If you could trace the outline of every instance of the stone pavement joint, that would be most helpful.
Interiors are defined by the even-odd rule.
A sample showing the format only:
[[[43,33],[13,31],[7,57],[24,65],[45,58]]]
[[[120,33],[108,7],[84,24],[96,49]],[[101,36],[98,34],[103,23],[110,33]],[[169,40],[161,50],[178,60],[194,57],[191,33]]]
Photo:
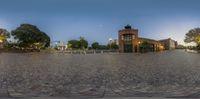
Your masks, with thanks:
[[[10,85],[8,88],[8,92],[11,97],[18,98],[24,97],[24,95],[15,91]]]

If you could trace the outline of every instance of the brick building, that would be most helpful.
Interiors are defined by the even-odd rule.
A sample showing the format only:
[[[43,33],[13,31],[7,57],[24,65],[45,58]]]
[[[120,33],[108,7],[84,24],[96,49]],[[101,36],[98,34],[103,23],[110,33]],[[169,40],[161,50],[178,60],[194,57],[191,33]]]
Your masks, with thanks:
[[[163,45],[166,51],[167,50],[172,50],[176,48],[178,44],[177,41],[174,40],[170,38],[167,39],[159,40]]]
[[[118,37],[119,43],[119,51],[122,52],[141,52],[142,48],[141,44],[142,45],[145,41],[147,43],[151,50],[149,51],[159,51],[164,49],[164,48],[161,42],[160,42],[156,40],[145,38],[140,38],[138,35],[138,29],[135,29],[133,28],[129,25],[125,26],[124,29],[120,30],[119,31],[118,35],[119,39]]]

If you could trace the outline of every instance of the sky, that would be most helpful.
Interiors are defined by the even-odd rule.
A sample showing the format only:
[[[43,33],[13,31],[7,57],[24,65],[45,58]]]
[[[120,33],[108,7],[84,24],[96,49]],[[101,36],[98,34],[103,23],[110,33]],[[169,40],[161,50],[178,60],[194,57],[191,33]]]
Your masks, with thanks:
[[[118,30],[123,29],[124,26],[128,24],[132,25],[132,27],[139,30],[139,36],[158,40],[162,39],[171,38],[178,41],[179,44],[184,44],[183,40],[184,40],[185,35],[189,30],[200,26],[200,0],[0,0],[0,28],[4,28],[10,31],[14,30],[23,23],[27,23],[35,25],[50,36],[52,41],[63,41],[65,42],[72,39],[77,39],[81,36],[85,37],[90,43],[97,41],[101,44],[107,44],[109,38],[118,39]]]

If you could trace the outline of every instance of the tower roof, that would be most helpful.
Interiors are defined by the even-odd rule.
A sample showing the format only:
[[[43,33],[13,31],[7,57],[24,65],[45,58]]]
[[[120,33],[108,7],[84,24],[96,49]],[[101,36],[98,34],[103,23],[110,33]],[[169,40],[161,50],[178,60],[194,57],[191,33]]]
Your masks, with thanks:
[[[132,29],[131,24],[130,26],[129,24],[124,27],[126,29]]]

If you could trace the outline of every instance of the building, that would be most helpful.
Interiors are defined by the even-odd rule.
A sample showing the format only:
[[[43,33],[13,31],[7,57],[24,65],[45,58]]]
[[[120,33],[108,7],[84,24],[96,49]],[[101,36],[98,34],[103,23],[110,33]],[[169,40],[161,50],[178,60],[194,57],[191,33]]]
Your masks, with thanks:
[[[57,46],[58,50],[59,50],[63,51],[67,49],[67,47],[65,43],[61,41],[60,41]]]
[[[114,44],[118,45],[119,44],[117,39],[115,39],[109,38],[109,40],[108,44],[116,43]]]
[[[164,46],[165,50],[171,50],[176,49],[178,44],[177,41],[173,40],[170,38],[167,39],[159,40]]]
[[[117,45],[119,45],[118,40],[119,39],[114,39],[113,42],[114,43]]]
[[[119,47],[119,51],[122,52],[138,52],[147,51],[148,48],[148,51],[159,51],[164,49],[164,48],[161,42],[160,42],[156,40],[145,38],[140,38],[138,35],[138,29],[135,29],[133,28],[129,25],[125,26],[124,29],[120,30],[119,31],[118,35]]]
[[[55,41],[51,42],[50,46],[51,48],[55,48],[55,49],[63,51],[67,49],[67,44],[63,43],[65,42],[59,41]]]

